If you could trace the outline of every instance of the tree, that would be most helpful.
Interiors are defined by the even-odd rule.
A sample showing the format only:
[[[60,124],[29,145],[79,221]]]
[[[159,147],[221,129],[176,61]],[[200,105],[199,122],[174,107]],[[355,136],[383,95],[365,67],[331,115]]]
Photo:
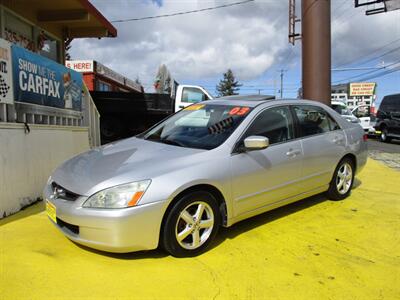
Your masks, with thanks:
[[[223,74],[223,78],[216,87],[216,89],[218,96],[219,96],[239,95],[237,93],[240,89],[241,84],[236,80],[234,75],[231,69],[229,69]]]

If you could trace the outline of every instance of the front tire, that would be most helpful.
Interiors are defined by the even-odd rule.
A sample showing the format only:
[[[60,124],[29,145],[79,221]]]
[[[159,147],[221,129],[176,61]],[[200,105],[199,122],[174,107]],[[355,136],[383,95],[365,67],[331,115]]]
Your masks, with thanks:
[[[353,160],[347,157],[346,157],[341,160],[336,168],[327,193],[328,198],[332,200],[340,200],[344,199],[350,195],[354,180],[355,167]]]
[[[161,238],[162,244],[165,250],[175,257],[189,257],[198,255],[206,249],[215,237],[221,223],[221,219],[218,208],[218,203],[214,196],[207,192],[197,191],[185,195],[175,203],[168,214],[163,227]]]

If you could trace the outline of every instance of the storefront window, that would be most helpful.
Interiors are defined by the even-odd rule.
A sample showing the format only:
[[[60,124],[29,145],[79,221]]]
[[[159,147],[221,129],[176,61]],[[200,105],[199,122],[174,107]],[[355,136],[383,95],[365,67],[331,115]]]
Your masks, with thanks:
[[[35,52],[35,45],[33,35],[33,26],[25,22],[19,18],[8,12],[4,12],[5,18],[4,38],[9,41],[27,49]]]
[[[45,34],[44,32],[41,32],[38,39],[38,44],[39,54],[57,62],[59,61],[59,53],[58,49],[59,49],[58,41]]]
[[[98,90],[101,91],[111,91],[111,86],[109,84],[99,81],[98,84]]]
[[[35,52],[41,55],[57,62],[60,62],[60,41],[53,38],[47,34],[39,28],[34,26],[8,11],[4,11],[4,36],[3,38],[9,41],[33,52]]]

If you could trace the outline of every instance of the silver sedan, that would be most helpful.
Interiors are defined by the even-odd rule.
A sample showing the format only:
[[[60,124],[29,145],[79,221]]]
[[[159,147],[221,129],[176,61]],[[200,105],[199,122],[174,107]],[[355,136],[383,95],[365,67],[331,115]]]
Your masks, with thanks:
[[[367,159],[367,148],[366,137],[360,125],[348,122],[332,109],[319,103],[303,100],[270,100],[261,96],[232,96],[195,104],[182,110],[138,136],[102,146],[77,156],[63,163],[50,177],[44,191],[47,213],[51,221],[71,240],[90,247],[111,252],[126,252],[154,249],[161,246],[172,255],[179,257],[197,255],[206,249],[215,237],[220,226],[228,227],[241,220],[325,191],[328,198],[334,200],[344,199],[350,194],[355,174],[363,168]]]

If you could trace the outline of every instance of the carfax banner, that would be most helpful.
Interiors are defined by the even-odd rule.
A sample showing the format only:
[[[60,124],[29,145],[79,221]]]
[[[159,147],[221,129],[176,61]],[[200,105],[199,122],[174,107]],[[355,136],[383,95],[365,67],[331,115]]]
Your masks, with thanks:
[[[69,69],[64,66],[44,57],[31,52],[23,48],[13,45],[12,50],[14,85],[14,93],[15,101],[24,102],[67,109],[71,109],[80,111],[82,106],[82,74]]]

